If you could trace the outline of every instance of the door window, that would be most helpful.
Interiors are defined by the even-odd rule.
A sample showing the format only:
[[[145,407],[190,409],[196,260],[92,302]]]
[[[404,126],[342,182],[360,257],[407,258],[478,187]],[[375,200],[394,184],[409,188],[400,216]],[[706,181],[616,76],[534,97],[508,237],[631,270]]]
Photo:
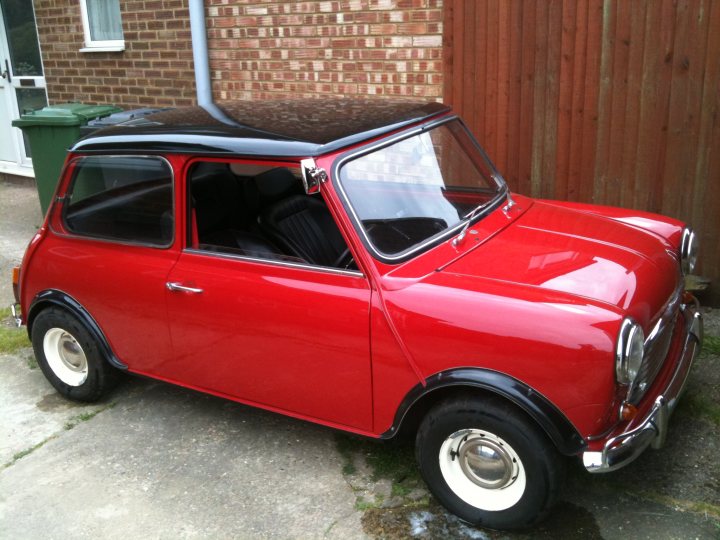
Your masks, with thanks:
[[[9,62],[13,68],[13,75],[17,77],[26,76],[43,76],[42,65],[32,3],[25,0],[4,0],[2,3],[5,28],[9,49]]]
[[[321,195],[307,195],[303,189],[299,165],[286,166],[202,161],[194,164],[190,169],[188,185],[189,193],[188,245],[198,250],[231,254],[259,259],[321,267],[353,270],[357,269],[344,239]]]
[[[0,73],[3,77],[0,81],[0,161],[4,170],[10,170],[21,165],[29,166],[30,146],[19,128],[11,128],[11,121],[26,111],[40,109],[47,105],[47,100],[43,70],[32,2],[21,0],[0,0]]]
[[[165,159],[154,157],[118,156],[94,156],[79,159],[75,164],[75,172],[66,201],[64,213],[65,224],[68,230],[79,235],[118,241],[166,247],[172,243],[174,226],[173,209],[173,176],[170,166]]]

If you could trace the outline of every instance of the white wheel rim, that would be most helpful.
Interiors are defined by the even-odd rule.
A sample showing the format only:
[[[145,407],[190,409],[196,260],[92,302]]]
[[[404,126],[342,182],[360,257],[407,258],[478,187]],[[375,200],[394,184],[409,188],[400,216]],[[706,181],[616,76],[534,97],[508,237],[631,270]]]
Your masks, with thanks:
[[[49,366],[55,375],[64,383],[71,386],[80,386],[86,381],[88,374],[88,365],[86,356],[82,348],[75,338],[65,330],[60,328],[51,328],[45,334],[43,341],[44,354]]]
[[[501,511],[512,507],[521,499],[526,487],[526,473],[521,460],[513,448],[502,438],[490,432],[476,429],[468,429],[455,432],[444,441],[439,453],[439,462],[441,471],[446,482],[452,491],[465,502],[479,509],[489,511]]]

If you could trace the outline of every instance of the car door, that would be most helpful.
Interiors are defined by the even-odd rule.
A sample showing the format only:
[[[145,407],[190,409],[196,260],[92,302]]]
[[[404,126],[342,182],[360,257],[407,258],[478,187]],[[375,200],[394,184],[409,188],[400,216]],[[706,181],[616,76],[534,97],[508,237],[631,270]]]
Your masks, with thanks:
[[[167,301],[174,360],[158,368],[156,375],[182,384],[297,416],[368,431],[372,428],[369,322],[370,288],[367,278],[359,271],[314,266],[309,264],[204,249],[194,245],[189,237],[187,243],[168,279]]]

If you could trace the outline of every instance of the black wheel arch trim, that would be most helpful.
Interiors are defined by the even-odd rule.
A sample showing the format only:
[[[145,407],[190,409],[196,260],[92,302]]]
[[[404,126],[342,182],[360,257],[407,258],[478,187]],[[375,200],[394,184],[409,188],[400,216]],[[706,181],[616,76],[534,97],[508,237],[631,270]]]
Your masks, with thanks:
[[[28,312],[27,327],[30,338],[35,317],[48,305],[58,306],[70,312],[80,320],[96,339],[102,354],[112,366],[122,370],[127,370],[128,367],[118,358],[112,350],[104,334],[97,323],[87,310],[76,300],[67,293],[55,289],[51,289],[40,292],[36,295],[32,301]]]
[[[438,373],[426,379],[426,385],[418,384],[409,391],[398,408],[392,426],[379,437],[388,440],[396,435],[408,411],[424,397],[438,389],[452,387],[460,387],[479,388],[494,393],[511,401],[527,413],[545,432],[557,448],[560,453],[570,456],[579,454],[586,448],[587,444],[578,431],[562,412],[545,397],[522,382],[508,375],[496,371],[479,368],[456,368]]]

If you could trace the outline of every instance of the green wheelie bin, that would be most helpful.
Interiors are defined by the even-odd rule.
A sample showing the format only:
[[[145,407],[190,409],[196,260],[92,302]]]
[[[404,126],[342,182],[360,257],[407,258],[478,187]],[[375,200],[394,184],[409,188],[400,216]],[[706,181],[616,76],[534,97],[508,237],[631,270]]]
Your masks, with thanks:
[[[26,136],[30,146],[38,193],[43,214],[47,213],[69,147],[80,138],[81,133],[80,128],[92,120],[123,110],[113,105],[91,105],[79,103],[64,103],[45,107],[39,110],[24,113],[19,119],[13,121],[12,125],[21,129]]]

